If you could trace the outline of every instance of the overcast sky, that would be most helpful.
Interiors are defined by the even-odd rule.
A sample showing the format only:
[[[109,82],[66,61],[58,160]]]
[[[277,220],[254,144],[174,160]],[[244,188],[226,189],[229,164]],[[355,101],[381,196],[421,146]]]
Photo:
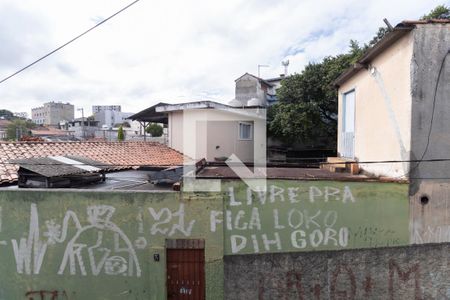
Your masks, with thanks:
[[[84,107],[86,116],[91,113],[91,106],[121,104],[123,111],[136,112],[160,101],[173,103],[200,100],[227,102],[234,97],[234,80],[246,72],[257,74],[257,64],[271,65],[261,69],[261,78],[276,77],[284,71],[280,61],[290,59],[289,73],[299,73],[309,61],[319,61],[325,56],[347,51],[350,38],[366,43],[383,24],[382,19],[386,18],[394,25],[405,19],[417,19],[439,4],[449,5],[449,0],[373,0],[369,1],[353,0],[207,0],[203,1],[171,0],[162,1],[143,0],[70,45],[22,73],[0,84],[0,108],[31,114],[31,108],[49,101],[71,102],[77,108]],[[0,0],[0,80],[69,40],[131,2],[130,0]]]

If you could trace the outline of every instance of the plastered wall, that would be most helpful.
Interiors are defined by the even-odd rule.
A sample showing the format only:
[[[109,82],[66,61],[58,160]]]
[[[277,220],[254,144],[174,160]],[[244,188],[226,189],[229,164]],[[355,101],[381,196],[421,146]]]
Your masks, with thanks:
[[[405,245],[409,244],[409,215],[407,189],[409,185],[403,184],[360,182],[268,180],[266,192],[253,192],[243,183],[239,181],[224,182],[224,189],[226,199],[223,212],[212,211],[211,226],[216,232],[224,231],[224,253],[228,255],[302,251],[316,251]]]
[[[410,180],[411,238],[412,243],[437,243],[450,241],[449,189],[450,191],[449,178],[450,139],[448,133],[450,129],[450,107],[449,103],[450,87],[449,83],[450,79],[450,26],[435,24],[424,24],[414,29],[414,48],[411,74],[414,84],[412,88],[412,114],[411,129],[413,138],[411,144],[412,153],[411,158],[420,162],[411,164]],[[439,161],[427,161],[434,159],[444,159]]]
[[[371,62],[369,69],[362,69],[339,88],[338,152],[342,153],[343,109],[343,100],[344,94],[351,91],[355,92],[355,120],[354,155],[359,162],[394,160],[409,160],[409,156],[411,136],[411,77],[410,72],[413,47],[413,38],[411,33],[405,35],[384,51]],[[404,177],[408,170],[408,165],[400,163],[376,164],[367,164],[361,163],[361,168],[370,173],[377,175],[396,177]]]

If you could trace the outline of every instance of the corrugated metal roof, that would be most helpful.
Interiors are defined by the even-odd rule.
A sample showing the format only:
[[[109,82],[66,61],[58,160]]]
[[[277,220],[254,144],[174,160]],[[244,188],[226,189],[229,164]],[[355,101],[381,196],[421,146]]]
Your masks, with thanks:
[[[33,158],[14,160],[11,162],[18,164],[20,169],[24,169],[43,176],[46,177],[56,177],[70,175],[89,173],[97,173],[111,168],[112,167],[101,162],[79,157],[72,157],[56,156],[54,157]]]
[[[166,105],[168,105],[168,103],[161,102],[159,103],[154,105],[135,114],[127,118],[134,121],[134,120],[142,122],[151,122],[167,124],[168,122],[168,118],[166,114],[160,112],[156,112],[156,107]]]

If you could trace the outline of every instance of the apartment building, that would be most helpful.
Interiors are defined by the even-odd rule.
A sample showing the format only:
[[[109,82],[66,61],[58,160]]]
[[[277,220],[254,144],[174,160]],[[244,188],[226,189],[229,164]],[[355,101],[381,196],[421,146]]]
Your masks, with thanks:
[[[74,105],[67,103],[57,102],[51,101],[53,102],[44,103],[44,105],[36,108],[32,108],[32,121],[37,124],[42,125],[57,126],[62,121],[70,121],[74,119]]]
[[[95,105],[93,106],[92,107],[92,113],[95,114],[104,111],[112,111],[121,112],[121,106],[119,105]]]

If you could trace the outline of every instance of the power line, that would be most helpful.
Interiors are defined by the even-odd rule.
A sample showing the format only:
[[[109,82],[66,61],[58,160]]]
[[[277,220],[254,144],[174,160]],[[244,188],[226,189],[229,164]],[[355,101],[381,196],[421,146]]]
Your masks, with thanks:
[[[15,76],[29,68],[44,59],[65,47],[83,36],[98,27],[135,4],[141,0],[136,0],[121,9],[108,17],[87,30],[72,39],[53,50],[45,55],[36,60],[24,67],[12,74],[0,80],[0,84]]]

